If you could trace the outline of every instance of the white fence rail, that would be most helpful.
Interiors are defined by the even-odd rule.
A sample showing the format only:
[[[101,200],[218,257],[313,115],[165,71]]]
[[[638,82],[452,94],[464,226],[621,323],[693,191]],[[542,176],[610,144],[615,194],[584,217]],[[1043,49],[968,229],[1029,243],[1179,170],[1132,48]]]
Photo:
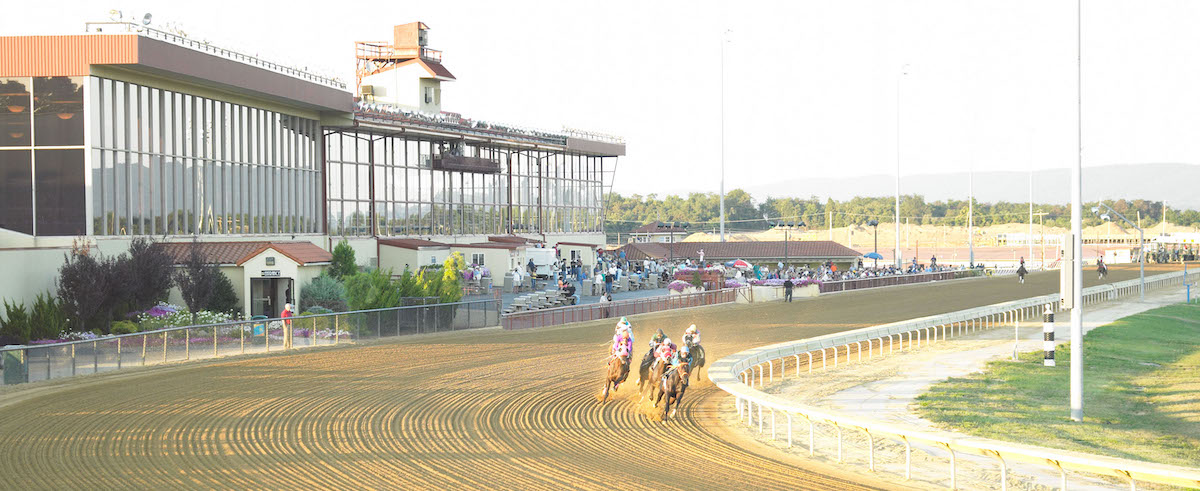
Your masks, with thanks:
[[[788,361],[792,361],[796,377],[801,376],[802,366],[811,373],[819,362],[821,370],[851,361],[851,353],[856,353],[859,361],[888,351],[944,341],[951,337],[1029,319],[1040,319],[1045,307],[1059,311],[1059,293],[944,314],[745,350],[718,360],[711,366],[710,381],[735,397],[740,419],[753,428],[756,418],[759,432],[764,432],[764,410],[768,413],[772,440],[776,435],[776,411],[786,417],[787,445],[793,445],[792,428],[793,416],[807,422],[809,455],[814,455],[815,424],[831,425],[837,432],[837,461],[842,462],[842,429],[864,432],[868,441],[868,467],[874,472],[875,438],[891,438],[905,445],[905,478],[911,475],[911,442],[922,442],[948,450],[950,488],[956,488],[956,452],[966,452],[996,459],[1001,472],[1000,489],[1006,489],[1008,462],[1023,461],[1046,465],[1059,472],[1064,489],[1069,470],[1125,479],[1134,490],[1138,481],[1200,488],[1200,469],[1175,466],[1025,445],[845,415],[767,394],[755,388],[775,379],[777,361],[781,380],[785,376]],[[1088,305],[1139,294],[1139,279],[1084,289],[1084,304]],[[1146,289],[1184,284],[1184,272],[1147,277]]]

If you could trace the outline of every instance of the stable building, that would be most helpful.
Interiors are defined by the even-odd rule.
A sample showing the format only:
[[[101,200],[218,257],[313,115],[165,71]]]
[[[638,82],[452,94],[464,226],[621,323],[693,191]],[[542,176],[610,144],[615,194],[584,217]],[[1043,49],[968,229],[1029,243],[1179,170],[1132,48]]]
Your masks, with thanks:
[[[236,242],[179,242],[158,244],[178,266],[189,260],[193,246],[205,263],[217,266],[230,280],[238,297],[243,299],[243,312],[246,316],[263,315],[277,317],[286,303],[298,304],[300,299],[300,288],[322,273],[330,265],[332,258],[331,253],[309,242],[281,242],[240,241]],[[171,303],[184,305],[178,288],[173,286],[169,296]]]

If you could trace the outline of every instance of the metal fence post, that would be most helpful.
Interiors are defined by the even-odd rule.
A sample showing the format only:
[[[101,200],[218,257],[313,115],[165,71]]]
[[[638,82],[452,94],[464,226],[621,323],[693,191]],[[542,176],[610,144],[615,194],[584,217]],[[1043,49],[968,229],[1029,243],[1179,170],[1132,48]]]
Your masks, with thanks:
[[[185,333],[185,360],[190,360],[190,329],[184,329]]]
[[[118,337],[117,340],[117,368],[118,370],[122,368],[122,338]]]
[[[167,360],[167,331],[163,331],[163,354],[162,361],[164,364]]]
[[[71,343],[71,359],[72,367],[71,374],[75,377],[77,368],[76,365],[76,356],[75,349],[76,345]]]
[[[94,361],[93,369],[93,373],[98,373],[98,342],[93,340],[93,363]]]

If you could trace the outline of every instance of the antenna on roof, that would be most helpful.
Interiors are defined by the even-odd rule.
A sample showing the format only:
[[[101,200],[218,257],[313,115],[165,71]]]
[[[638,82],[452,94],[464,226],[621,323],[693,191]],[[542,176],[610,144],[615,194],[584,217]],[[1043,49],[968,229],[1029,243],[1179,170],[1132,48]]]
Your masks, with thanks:
[[[110,17],[110,19],[114,21],[120,21],[123,16],[121,11],[119,10],[113,9],[109,11]]]
[[[143,25],[147,26],[151,23],[152,15],[153,14],[147,13],[143,16],[142,23]]]

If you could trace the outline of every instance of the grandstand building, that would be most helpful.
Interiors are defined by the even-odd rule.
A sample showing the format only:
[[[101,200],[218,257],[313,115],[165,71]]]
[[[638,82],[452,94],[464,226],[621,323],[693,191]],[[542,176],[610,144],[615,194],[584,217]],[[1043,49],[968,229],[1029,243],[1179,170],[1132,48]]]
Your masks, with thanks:
[[[574,130],[540,131],[489,122],[442,111],[441,83],[455,80],[437,51],[427,48],[428,26],[420,22],[395,27],[391,41],[358,43],[356,86],[153,28],[126,22],[89,23],[87,34],[0,37],[0,265],[8,274],[28,281],[0,283],[0,298],[29,301],[36,293],[50,290],[65,253],[80,239],[101,254],[120,254],[137,235],[172,242],[200,241],[228,251],[230,241],[263,244],[306,242],[327,251],[344,237],[354,246],[360,264],[403,268],[379,261],[380,240],[419,239],[445,244],[488,243],[488,236],[520,236],[552,246],[560,241],[603,245],[603,191],[626,147],[622,139]],[[265,288],[298,292],[306,278],[278,278],[278,271],[245,270],[232,282],[257,292]],[[502,274],[511,264],[486,264]]]

